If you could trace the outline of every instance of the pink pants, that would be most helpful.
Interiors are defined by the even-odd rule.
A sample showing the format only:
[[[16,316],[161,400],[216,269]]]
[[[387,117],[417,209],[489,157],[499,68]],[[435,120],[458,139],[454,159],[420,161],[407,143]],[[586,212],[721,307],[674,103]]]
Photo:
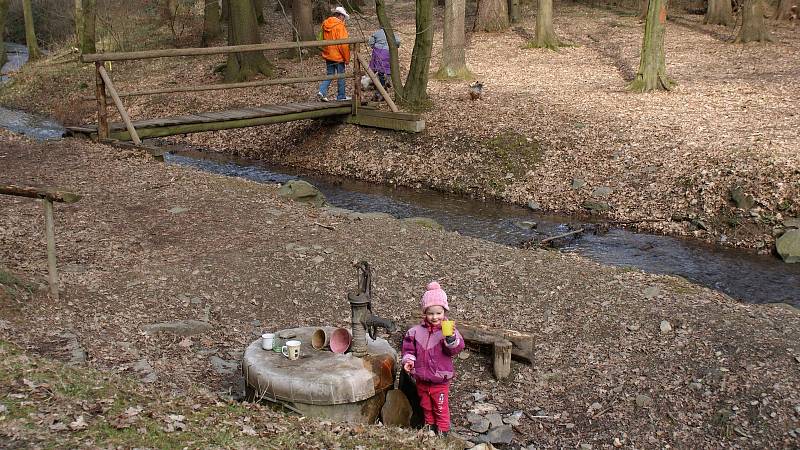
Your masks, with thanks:
[[[448,432],[450,428],[449,397],[449,384],[430,384],[418,380],[416,385],[418,394],[420,398],[420,404],[424,412],[424,416],[425,424],[436,425],[438,432]]]

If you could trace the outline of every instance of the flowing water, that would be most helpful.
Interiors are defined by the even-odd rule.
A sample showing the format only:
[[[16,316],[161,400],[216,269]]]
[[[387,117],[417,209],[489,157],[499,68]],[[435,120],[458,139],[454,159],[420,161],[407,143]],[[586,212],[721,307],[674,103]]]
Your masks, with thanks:
[[[575,218],[534,212],[526,208],[498,202],[487,202],[432,191],[382,185],[316,174],[302,174],[294,169],[272,165],[259,160],[246,159],[212,152],[193,151],[175,147],[175,151],[167,154],[165,160],[170,163],[193,167],[209,172],[269,183],[282,183],[292,179],[305,179],[319,188],[331,205],[362,212],[385,212],[399,218],[419,216],[434,218],[448,230],[498,243],[515,246],[525,241],[561,234],[584,225]],[[604,264],[633,267],[652,273],[679,275],[696,283],[724,292],[737,299],[753,303],[769,303],[784,302],[800,308],[800,264],[785,264],[775,257],[755,254],[746,250],[726,248],[691,240],[632,232],[624,229],[612,229],[605,233],[584,233],[570,239],[560,251],[577,253]],[[59,139],[64,133],[63,127],[53,121],[22,112],[0,107],[0,126],[40,139]]]

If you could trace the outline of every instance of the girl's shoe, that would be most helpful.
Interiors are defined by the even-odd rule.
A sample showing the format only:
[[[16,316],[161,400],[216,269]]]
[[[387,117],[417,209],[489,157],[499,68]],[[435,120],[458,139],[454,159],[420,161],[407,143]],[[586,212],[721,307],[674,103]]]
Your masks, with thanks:
[[[318,92],[317,95],[318,100],[322,102],[327,102],[329,101],[327,97],[321,92]]]

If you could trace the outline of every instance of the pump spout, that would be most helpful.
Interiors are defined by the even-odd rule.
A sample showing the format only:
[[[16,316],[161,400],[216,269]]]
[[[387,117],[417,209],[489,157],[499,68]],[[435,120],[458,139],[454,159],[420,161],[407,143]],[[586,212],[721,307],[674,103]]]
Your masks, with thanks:
[[[372,314],[369,314],[362,323],[366,328],[384,328],[389,333],[394,333],[396,329],[396,326],[394,322],[388,319],[384,319],[379,317]]]

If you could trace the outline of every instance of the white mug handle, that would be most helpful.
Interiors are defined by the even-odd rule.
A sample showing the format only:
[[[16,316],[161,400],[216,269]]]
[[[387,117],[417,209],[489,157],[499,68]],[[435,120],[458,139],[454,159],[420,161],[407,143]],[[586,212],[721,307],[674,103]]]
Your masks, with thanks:
[[[288,352],[288,347],[284,345],[284,346],[281,347],[281,352],[284,356],[288,358],[289,357]]]

